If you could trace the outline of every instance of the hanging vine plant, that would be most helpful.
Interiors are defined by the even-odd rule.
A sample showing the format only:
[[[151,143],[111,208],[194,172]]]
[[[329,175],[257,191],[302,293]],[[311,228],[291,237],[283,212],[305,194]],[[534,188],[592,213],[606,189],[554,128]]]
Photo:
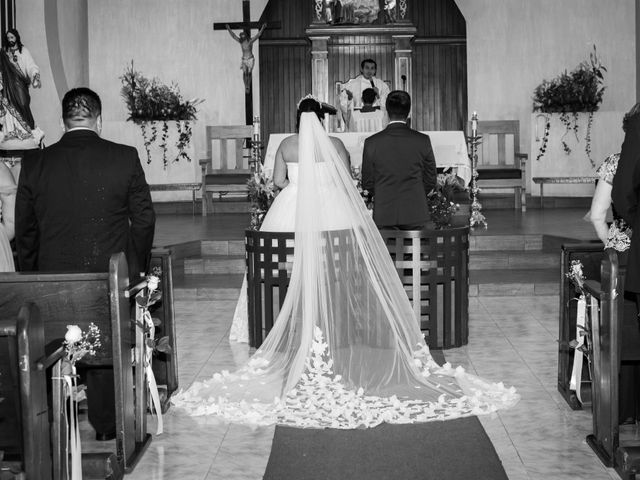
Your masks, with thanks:
[[[165,85],[157,78],[149,79],[134,69],[133,60],[120,78],[122,84],[121,93],[129,111],[128,121],[132,121],[140,126],[147,156],[147,164],[151,163],[151,146],[158,140],[158,126],[157,122],[161,123],[159,146],[162,152],[163,163],[165,170],[169,162],[167,157],[169,132],[169,121],[175,121],[179,138],[175,144],[179,154],[172,160],[175,162],[181,159],[192,161],[187,152],[192,136],[192,128],[190,122],[196,120],[197,107],[203,100],[194,99],[187,101],[183,99],[177,84],[173,83],[169,86]]]
[[[585,137],[585,152],[591,164],[595,167],[595,163],[591,157],[591,129],[593,121],[593,113],[599,109],[605,89],[604,82],[604,74],[607,70],[601,63],[594,44],[593,50],[589,56],[589,60],[581,62],[571,73],[566,71],[550,81],[545,80],[534,90],[533,101],[533,110],[545,113],[560,113],[560,119],[565,127],[565,131],[561,139],[563,149],[568,156],[573,151],[566,141],[566,136],[572,133],[579,143],[578,112],[588,112],[587,127]],[[540,160],[546,151],[547,143],[544,140],[536,159]],[[545,140],[548,136],[547,128],[545,129]]]

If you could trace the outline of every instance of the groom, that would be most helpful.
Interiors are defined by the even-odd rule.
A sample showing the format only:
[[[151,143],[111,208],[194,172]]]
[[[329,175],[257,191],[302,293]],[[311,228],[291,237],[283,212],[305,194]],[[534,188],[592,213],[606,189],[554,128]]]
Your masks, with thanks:
[[[364,144],[362,170],[362,187],[370,192],[374,198],[373,219],[379,229],[387,228],[406,230],[421,230],[430,218],[427,203],[427,195],[436,185],[437,176],[435,159],[429,137],[408,127],[407,120],[411,107],[411,100],[408,92],[396,90],[389,93],[386,100],[386,108],[390,122],[384,130],[367,138]]]

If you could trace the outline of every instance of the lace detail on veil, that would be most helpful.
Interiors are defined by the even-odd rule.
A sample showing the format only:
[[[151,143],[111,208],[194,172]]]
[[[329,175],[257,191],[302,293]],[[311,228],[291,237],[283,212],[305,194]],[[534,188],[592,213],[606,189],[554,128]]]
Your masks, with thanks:
[[[293,267],[288,291],[274,326],[262,345],[245,365],[233,373],[224,371],[203,382],[197,382],[171,399],[174,404],[191,415],[216,415],[231,421],[254,424],[283,424],[305,427],[357,428],[374,426],[383,422],[402,423],[440,420],[490,412],[514,405],[519,398],[514,389],[488,382],[448,365],[440,367],[433,361],[386,247],[353,182],[348,168],[342,161],[315,114],[303,113],[301,117],[298,154],[299,169]],[[343,205],[340,222],[331,221],[335,213],[326,208],[326,197]],[[315,166],[324,163],[320,177]]]

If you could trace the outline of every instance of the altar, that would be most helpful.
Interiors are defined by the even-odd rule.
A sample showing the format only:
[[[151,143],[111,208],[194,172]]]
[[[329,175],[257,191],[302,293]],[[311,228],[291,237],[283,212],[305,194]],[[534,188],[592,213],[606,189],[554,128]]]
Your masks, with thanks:
[[[463,181],[466,186],[470,181],[472,174],[471,162],[468,155],[465,137],[463,131],[424,131],[430,138],[431,143],[437,167],[445,170],[452,169]],[[365,139],[376,132],[346,132],[344,133],[332,133],[331,136],[338,138],[343,142],[349,154],[352,167],[361,168],[364,143]],[[264,173],[270,178],[273,172],[276,153],[281,141],[292,134],[289,133],[270,134],[263,164]]]

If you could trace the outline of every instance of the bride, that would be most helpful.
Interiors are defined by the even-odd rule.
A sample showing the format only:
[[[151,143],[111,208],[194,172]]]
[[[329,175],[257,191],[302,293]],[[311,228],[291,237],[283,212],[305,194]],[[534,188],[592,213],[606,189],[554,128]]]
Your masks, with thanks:
[[[0,272],[11,272],[15,271],[13,256],[10,243],[15,234],[15,221],[14,216],[16,192],[17,188],[12,174],[8,167],[0,160]]]
[[[349,428],[372,427],[382,423],[404,423],[443,420],[491,412],[514,405],[519,398],[514,389],[491,383],[446,364],[441,367],[435,363],[421,333],[410,304],[382,238],[353,183],[348,169],[314,112],[305,112],[301,114],[298,141],[297,197],[294,227],[295,239],[293,266],[289,288],[278,317],[265,341],[246,364],[233,373],[223,371],[204,381],[195,383],[171,399],[175,406],[191,415],[213,415],[231,421],[257,425],[278,424],[316,428]]]
[[[298,157],[299,135],[295,134],[283,139],[276,153],[273,176],[273,182],[275,186],[281,189],[280,193],[276,196],[263,221],[260,230],[270,232],[294,232],[298,178]],[[229,340],[240,343],[248,343],[248,320],[247,279],[245,274],[237,302],[229,335]],[[296,131],[299,131],[301,115],[306,112],[312,112],[322,121],[325,113],[322,104],[309,95],[301,100],[298,105],[297,114]],[[350,170],[349,154],[341,140],[335,137],[329,137],[346,169]],[[332,195],[327,194],[325,197],[327,201],[335,200]],[[335,211],[340,212],[340,205],[334,205]]]

